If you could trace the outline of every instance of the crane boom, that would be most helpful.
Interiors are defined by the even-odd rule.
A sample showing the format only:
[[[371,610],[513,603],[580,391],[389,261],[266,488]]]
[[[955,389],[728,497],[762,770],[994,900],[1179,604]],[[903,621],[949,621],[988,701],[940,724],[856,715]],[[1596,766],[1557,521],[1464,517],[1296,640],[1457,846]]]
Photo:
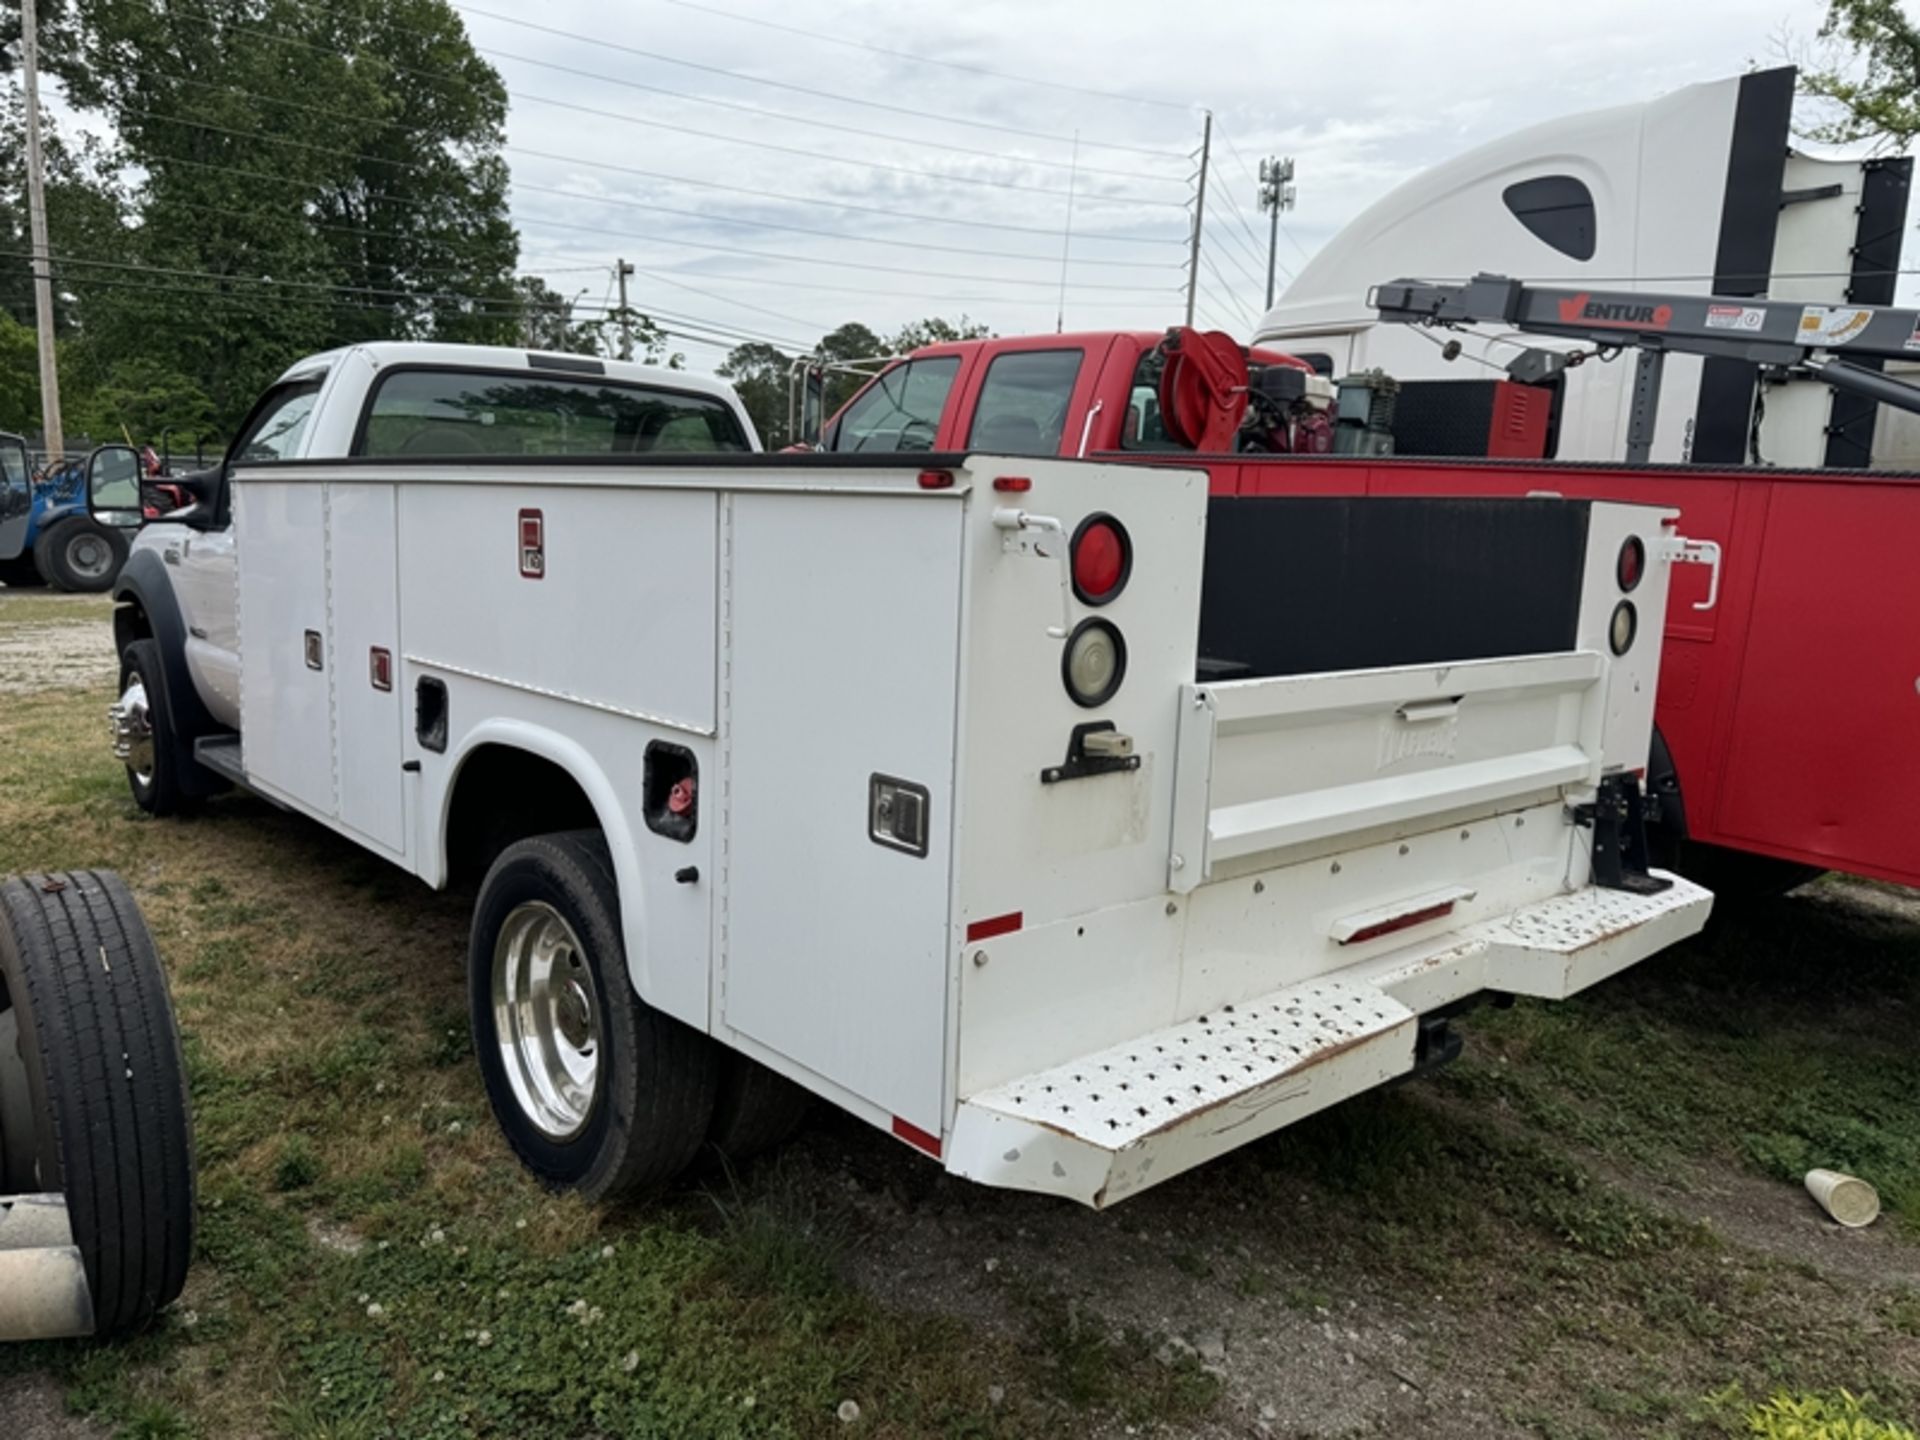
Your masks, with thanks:
[[[1920,388],[1883,374],[1866,360],[1920,359],[1920,310],[1850,304],[1838,305],[1641,291],[1546,287],[1484,273],[1460,285],[1402,279],[1375,287],[1370,302],[1384,321],[1446,327],[1494,323],[1525,333],[1567,338],[1600,347],[1632,347],[1639,351],[1628,437],[1628,463],[1646,463],[1650,450],[1666,353],[1720,357],[1785,368],[1888,405],[1920,413]]]

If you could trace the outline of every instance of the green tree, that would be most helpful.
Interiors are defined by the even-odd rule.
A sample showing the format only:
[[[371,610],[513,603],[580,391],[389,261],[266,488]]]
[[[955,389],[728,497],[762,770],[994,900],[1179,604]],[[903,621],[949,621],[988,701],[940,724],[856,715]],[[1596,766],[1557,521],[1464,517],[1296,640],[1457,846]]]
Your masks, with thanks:
[[[992,333],[983,323],[973,321],[963,314],[957,322],[949,322],[939,317],[932,317],[906,325],[892,337],[887,346],[891,353],[901,354],[930,345],[986,337]]]
[[[788,422],[788,390],[792,358],[775,346],[760,342],[751,342],[735,347],[717,370],[718,375],[731,383],[752,420],[766,449],[777,449],[791,443]]]
[[[40,394],[37,364],[37,340],[34,330],[15,318],[10,308],[0,310],[0,430],[24,434],[38,431],[41,425]]]
[[[103,377],[117,363],[145,355],[195,379],[223,425],[232,424],[273,376],[301,354],[359,340],[412,337],[504,344],[513,340],[519,309],[512,281],[519,241],[507,218],[507,169],[500,154],[507,94],[496,72],[474,51],[447,0],[207,0],[163,7],[147,0],[53,0],[44,23],[48,61],[75,103],[112,121],[124,160],[140,177],[130,198],[141,223],[124,232],[121,255],[73,250],[61,268],[62,282],[77,295],[80,327]]]
[[[1873,140],[1890,149],[1907,149],[1920,133],[1920,30],[1898,0],[1832,0],[1819,32],[1821,39],[1852,54],[1834,63],[1803,68],[1799,85],[1805,94],[1828,103],[1826,116],[1804,130],[1810,138],[1840,145]]]

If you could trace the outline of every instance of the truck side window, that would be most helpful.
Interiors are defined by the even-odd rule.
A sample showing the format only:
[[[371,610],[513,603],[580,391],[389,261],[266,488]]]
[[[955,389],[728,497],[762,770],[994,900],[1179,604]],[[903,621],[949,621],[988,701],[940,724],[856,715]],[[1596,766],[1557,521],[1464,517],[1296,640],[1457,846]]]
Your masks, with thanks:
[[[932,450],[945,404],[959,368],[958,356],[937,356],[908,362],[887,369],[850,403],[823,448],[830,451],[879,453]]]
[[[717,396],[609,380],[514,372],[395,369],[379,378],[352,449],[357,456],[474,457],[612,454],[746,452],[750,447],[734,409]]]
[[[278,461],[296,454],[321,386],[321,378],[290,383],[270,396],[258,409],[251,425],[238,440],[232,449],[232,459],[239,462]]]
[[[1072,350],[1015,352],[1001,355],[990,364],[977,402],[968,440],[969,448],[1014,455],[1053,455],[1059,453],[1069,405],[1085,352]]]

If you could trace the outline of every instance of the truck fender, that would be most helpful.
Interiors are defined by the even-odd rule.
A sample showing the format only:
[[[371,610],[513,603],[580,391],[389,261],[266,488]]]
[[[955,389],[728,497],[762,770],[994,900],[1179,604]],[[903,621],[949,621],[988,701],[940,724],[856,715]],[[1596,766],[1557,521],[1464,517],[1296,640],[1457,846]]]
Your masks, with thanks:
[[[483,721],[461,736],[453,751],[445,786],[439,797],[435,829],[435,852],[430,858],[440,879],[431,883],[442,883],[449,870],[449,823],[461,773],[472,754],[489,745],[519,750],[553,763],[573,779],[587,798],[608,846],[619,890],[622,934],[626,949],[629,978],[640,998],[651,1003],[655,987],[652,982],[637,846],[614,787],[584,747],[564,735],[521,720],[498,718]],[[697,1017],[679,1016],[704,1028],[705,1015]]]
[[[122,652],[136,636],[118,607],[137,605],[159,647],[163,673],[163,693],[160,697],[182,763],[178,768],[186,793],[199,795],[223,788],[223,783],[193,761],[192,746],[195,738],[220,733],[224,729],[208,711],[194,683],[185,656],[186,627],[168,574],[155,550],[134,549],[110,591],[116,604],[114,631],[116,653]]]

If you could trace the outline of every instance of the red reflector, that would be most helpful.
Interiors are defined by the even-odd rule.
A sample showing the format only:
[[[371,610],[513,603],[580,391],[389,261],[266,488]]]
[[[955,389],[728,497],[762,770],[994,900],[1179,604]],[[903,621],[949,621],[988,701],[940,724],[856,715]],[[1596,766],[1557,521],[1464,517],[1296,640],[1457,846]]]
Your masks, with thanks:
[[[894,1116],[891,1124],[892,1134],[936,1159],[941,1158],[942,1144],[940,1138],[915,1126],[899,1117]]]
[[[380,691],[392,691],[392,671],[390,650],[374,646],[370,651],[370,682],[373,688]]]
[[[544,577],[544,523],[542,511],[535,509],[522,509],[518,515],[519,555],[519,573],[525,578],[538,580]]]
[[[1021,929],[1023,924],[1023,912],[1012,912],[1002,915],[969,923],[965,936],[969,943],[1015,932]]]
[[[1456,906],[1452,899],[1400,915],[1357,930],[1339,943],[1346,945],[1361,943],[1409,928],[1451,914]]]
[[[1015,476],[1001,476],[994,479],[993,486],[994,491],[1006,493],[1023,493],[1032,490],[1032,482],[1029,477]]]
[[[1117,596],[1128,579],[1132,560],[1130,539],[1118,520],[1100,514],[1083,521],[1074,535],[1071,546],[1073,583],[1076,595],[1084,604],[1101,605]]]
[[[925,490],[952,488],[955,482],[951,471],[926,470],[919,473],[918,480],[919,487]]]

